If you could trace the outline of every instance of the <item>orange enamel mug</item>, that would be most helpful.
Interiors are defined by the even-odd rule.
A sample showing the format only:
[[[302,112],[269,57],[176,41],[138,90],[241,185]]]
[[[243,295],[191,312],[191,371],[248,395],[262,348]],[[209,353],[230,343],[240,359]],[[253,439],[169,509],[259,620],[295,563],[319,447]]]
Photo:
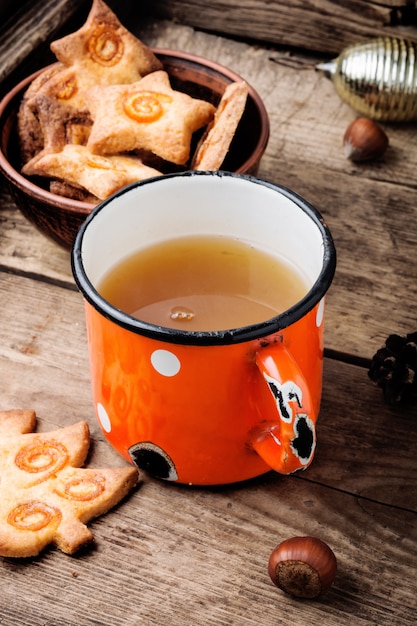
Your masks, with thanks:
[[[323,338],[325,296],[335,273],[336,253],[330,232],[317,210],[291,190],[253,177],[225,172],[182,172],[136,183],[120,191],[94,209],[79,231],[72,252],[72,268],[77,285],[84,296],[94,405],[98,421],[108,442],[126,459],[153,476],[165,480],[198,485],[226,484],[251,478],[273,470],[285,475],[308,467],[313,458],[316,445],[316,425],[322,390]],[[300,269],[308,284],[305,295],[290,309],[261,323],[226,330],[201,332],[181,330],[154,325],[140,320],[113,306],[100,295],[96,287],[104,275],[122,259],[143,247],[171,238],[209,234],[231,236],[281,256]],[[271,284],[271,290],[280,289],[279,285]]]

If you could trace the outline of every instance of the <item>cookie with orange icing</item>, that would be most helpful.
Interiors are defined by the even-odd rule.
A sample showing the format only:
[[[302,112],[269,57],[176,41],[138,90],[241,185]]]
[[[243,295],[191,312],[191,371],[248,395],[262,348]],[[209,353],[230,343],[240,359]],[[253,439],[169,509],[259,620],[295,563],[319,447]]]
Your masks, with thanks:
[[[162,65],[153,52],[123,26],[117,17],[102,0],[93,0],[92,7],[85,23],[80,29],[51,43],[51,49],[59,61],[76,72],[79,89],[84,89],[96,84],[113,84],[132,83],[151,72],[161,69]]]
[[[128,155],[110,155],[104,156],[92,154],[88,148],[82,145],[68,144],[59,152],[46,153],[36,157],[25,165],[22,170],[24,174],[42,176],[61,180],[71,184],[80,186],[99,199],[104,199],[121,188],[136,181],[160,175],[159,171],[144,164],[140,158]]]
[[[92,123],[91,117],[77,86],[77,79],[72,69],[64,68],[58,63],[50,68],[45,77],[41,74],[34,82],[41,78],[38,89],[34,89],[33,84],[28,88],[20,107],[18,117],[18,128],[21,150],[22,162],[25,163],[40,153],[60,151],[67,143],[86,144]]]
[[[0,411],[0,470],[1,474],[0,491],[2,505],[0,509],[0,555],[7,557],[24,557],[37,556],[48,544],[54,544],[67,554],[72,554],[82,546],[93,541],[93,536],[86,524],[93,518],[105,513],[127,495],[137,482],[138,474],[135,468],[86,469],[81,467],[87,456],[90,441],[88,425],[82,421],[68,427],[46,433],[33,433],[36,423],[35,412],[28,410]]]
[[[152,176],[184,169],[219,169],[228,151],[245,106],[248,88],[243,81],[228,86],[217,108],[210,103],[171,88],[169,76],[154,53],[123,26],[103,0],[93,0],[92,8],[83,26],[75,32],[53,42],[50,47],[59,61],[36,78],[25,93],[18,118],[18,127],[23,168],[22,173],[28,176],[37,175],[48,178],[51,192],[95,204],[126,184]],[[199,136],[204,135],[194,151]]]
[[[191,141],[193,133],[210,122],[215,112],[215,107],[209,102],[194,98],[184,93],[172,89],[168,74],[161,70],[150,74],[133,84],[101,87],[94,87],[86,93],[86,100],[93,119],[93,124],[87,145],[92,152],[100,154],[111,154],[140,149],[149,150],[167,161],[181,165],[185,164],[189,158]]]

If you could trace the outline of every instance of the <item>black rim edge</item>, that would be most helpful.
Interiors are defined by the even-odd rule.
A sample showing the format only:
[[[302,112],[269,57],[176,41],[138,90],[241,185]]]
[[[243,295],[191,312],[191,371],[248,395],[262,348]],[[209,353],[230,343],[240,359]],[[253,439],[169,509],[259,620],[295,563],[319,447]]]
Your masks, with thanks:
[[[150,338],[173,344],[210,346],[234,344],[254,340],[281,331],[308,313],[322,298],[330,287],[336,268],[336,252],[332,236],[320,213],[297,193],[284,186],[248,175],[221,171],[210,172],[198,171],[186,171],[156,177],[137,182],[123,188],[95,207],[79,229],[71,253],[71,263],[74,279],[85,300],[105,317],[123,328]],[[215,331],[185,331],[159,326],[139,320],[120,310],[115,308],[100,295],[87,277],[82,262],[81,251],[84,234],[88,226],[110,201],[127,193],[134,188],[146,185],[160,179],[201,176],[209,176],[241,178],[279,191],[312,217],[322,236],[324,248],[323,255],[323,267],[316,281],[304,298],[292,307],[279,315],[263,322],[239,328]]]

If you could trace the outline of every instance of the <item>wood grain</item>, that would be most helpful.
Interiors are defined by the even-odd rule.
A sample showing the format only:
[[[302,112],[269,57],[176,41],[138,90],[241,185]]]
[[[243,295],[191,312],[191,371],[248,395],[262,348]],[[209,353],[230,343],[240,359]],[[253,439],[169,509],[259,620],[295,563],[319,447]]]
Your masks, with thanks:
[[[283,46],[332,54],[337,54],[346,46],[371,37],[388,35],[406,37],[415,41],[417,37],[415,29],[416,19],[415,3],[404,0],[379,2],[368,0],[315,0],[308,2],[301,0],[290,0],[286,2],[271,2],[267,0],[245,0],[235,3],[220,0],[204,3],[200,0],[145,0],[142,5],[150,14],[207,31]]]
[[[353,624],[412,626],[416,607],[414,577],[416,530],[412,515],[361,500],[318,486],[314,490],[302,480],[269,476],[238,487],[216,490],[193,490],[147,481],[124,504],[91,525],[96,538],[96,548],[71,559],[52,549],[36,560],[22,562],[5,559],[0,564],[0,574],[3,580],[0,616],[8,625],[21,623],[27,614],[24,606],[15,602],[17,588],[31,610],[30,626],[41,626],[48,622],[57,626],[117,626],[206,624],[211,625],[288,625]],[[314,602],[295,601],[273,586],[267,574],[268,556],[278,542],[294,533],[320,536],[337,549],[338,573],[333,589],[322,599]]]
[[[338,270],[328,297],[325,344],[330,358],[325,358],[322,405],[318,425],[318,446],[313,464],[304,472],[286,477],[271,473],[240,485],[201,489],[159,482],[143,473],[139,487],[115,509],[90,524],[97,543],[72,558],[51,547],[36,559],[0,559],[0,623],[10,626],[206,626],[371,626],[414,626],[417,607],[415,568],[417,560],[417,516],[416,409],[392,409],[383,402],[382,393],[368,378],[366,363],[390,332],[410,332],[416,329],[416,174],[415,125],[386,126],[391,145],[383,161],[358,166],[346,161],[341,148],[342,133],[355,114],[335,96],[331,83],[313,70],[318,54],[243,43],[170,22],[139,19],[133,6],[132,29],[150,45],[188,50],[231,67],[257,88],[268,107],[272,134],[259,175],[292,188],[319,208],[332,230],[338,251]],[[83,303],[71,275],[69,253],[45,238],[25,220],[15,206],[3,180],[0,184],[0,379],[1,408],[35,408],[40,432],[86,419],[92,436],[88,467],[124,466],[125,461],[108,446],[95,418],[91,396]],[[273,586],[266,572],[269,555],[276,544],[289,536],[315,534],[334,548],[340,568],[331,592],[317,601],[296,601]],[[297,5],[306,15],[314,9],[339,10],[339,29],[352,2],[267,3],[282,14]],[[382,4],[367,3],[370,12],[388,11]],[[209,3],[204,19],[223,4]],[[259,8],[260,3],[243,1],[242,8]],[[182,3],[197,12],[197,3]],[[369,20],[369,11],[355,19]],[[227,4],[233,13],[238,5]]]
[[[16,11],[3,27],[0,38],[0,83],[46,40],[54,37],[59,29],[76,11],[83,4],[83,0],[38,0],[20,7],[16,7]]]

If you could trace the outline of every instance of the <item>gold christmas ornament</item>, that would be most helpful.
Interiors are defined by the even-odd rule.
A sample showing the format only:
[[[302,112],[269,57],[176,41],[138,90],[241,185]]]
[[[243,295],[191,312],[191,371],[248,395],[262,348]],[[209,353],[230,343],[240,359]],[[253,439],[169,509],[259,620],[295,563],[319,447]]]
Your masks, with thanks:
[[[410,121],[417,120],[417,43],[395,37],[380,37],[345,48],[337,58],[316,66],[317,70],[323,72],[332,82],[340,98],[360,114],[381,121]]]

